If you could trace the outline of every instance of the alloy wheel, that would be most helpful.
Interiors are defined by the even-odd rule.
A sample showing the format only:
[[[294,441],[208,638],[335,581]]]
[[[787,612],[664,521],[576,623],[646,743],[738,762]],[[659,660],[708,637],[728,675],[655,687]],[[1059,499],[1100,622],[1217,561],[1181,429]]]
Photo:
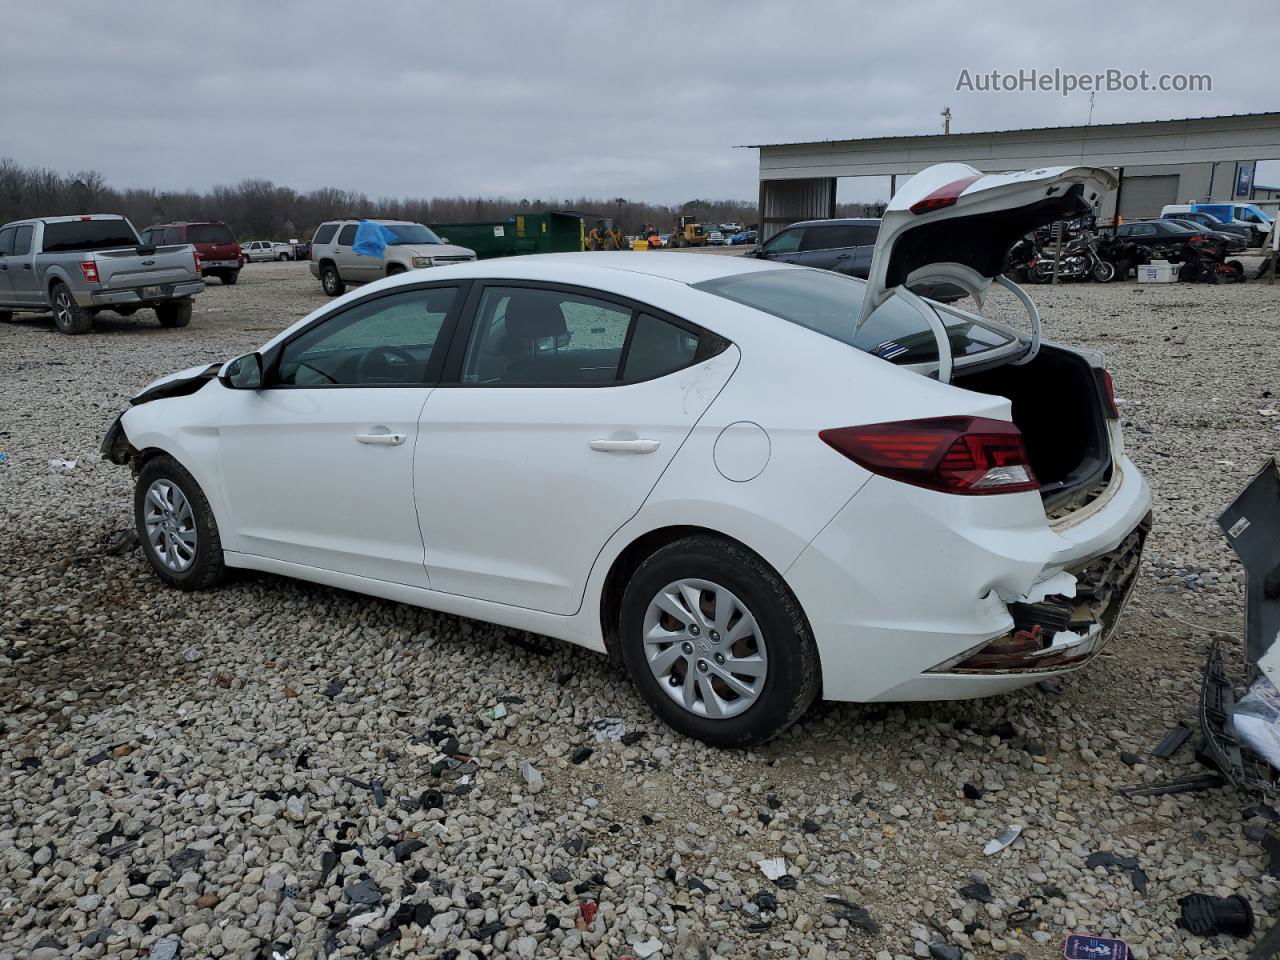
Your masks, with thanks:
[[[161,478],[154,481],[146,491],[144,521],[146,527],[148,544],[158,559],[171,571],[181,573],[189,569],[196,560],[198,541],[194,512],[188,498],[177,485],[167,478]]]
[[[767,678],[768,660],[764,637],[753,615],[742,601],[727,588],[703,579],[685,578],[669,584],[658,592],[647,607],[642,630],[645,659],[663,691],[686,711],[715,720],[735,717],[748,709],[760,698]]]
[[[73,321],[71,295],[64,290],[58,292],[55,298],[55,315],[58,325],[63,328],[70,328]]]

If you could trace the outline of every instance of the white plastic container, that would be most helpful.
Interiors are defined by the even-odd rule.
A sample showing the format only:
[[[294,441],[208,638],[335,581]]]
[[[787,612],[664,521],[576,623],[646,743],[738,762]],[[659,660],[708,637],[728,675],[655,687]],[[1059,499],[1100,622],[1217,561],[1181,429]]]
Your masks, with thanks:
[[[1178,265],[1165,261],[1156,260],[1148,264],[1136,266],[1137,282],[1142,283],[1172,283],[1177,281],[1178,275]]]

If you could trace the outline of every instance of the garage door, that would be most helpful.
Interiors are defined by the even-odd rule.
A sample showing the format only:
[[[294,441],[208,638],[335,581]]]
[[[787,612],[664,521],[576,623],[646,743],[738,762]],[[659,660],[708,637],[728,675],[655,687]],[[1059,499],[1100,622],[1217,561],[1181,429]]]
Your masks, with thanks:
[[[1159,217],[1162,208],[1166,205],[1176,203],[1179,183],[1179,175],[1159,175],[1161,176],[1124,177],[1120,199],[1121,213],[1126,221]]]

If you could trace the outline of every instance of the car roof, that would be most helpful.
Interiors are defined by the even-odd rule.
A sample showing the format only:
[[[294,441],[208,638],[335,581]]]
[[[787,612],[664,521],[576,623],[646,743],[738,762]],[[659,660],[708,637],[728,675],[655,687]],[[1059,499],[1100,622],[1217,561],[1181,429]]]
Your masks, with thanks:
[[[786,265],[738,255],[689,252],[618,251],[535,254],[517,257],[488,259],[435,268],[431,271],[447,271],[455,275],[552,280],[562,282],[579,282],[595,271],[638,274],[691,285],[734,275],[780,269]],[[421,274],[412,271],[400,276],[421,278]]]
[[[878,226],[881,222],[879,218],[833,218],[794,222],[787,227],[800,227],[834,225],[874,225]]]

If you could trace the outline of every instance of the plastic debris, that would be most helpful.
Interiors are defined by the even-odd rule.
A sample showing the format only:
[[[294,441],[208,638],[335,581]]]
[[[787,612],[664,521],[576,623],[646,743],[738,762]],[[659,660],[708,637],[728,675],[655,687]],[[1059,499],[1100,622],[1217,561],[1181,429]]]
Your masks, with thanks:
[[[1238,937],[1247,937],[1253,932],[1254,916],[1249,902],[1241,895],[1222,897],[1193,893],[1178,900],[1181,910],[1180,925],[1195,935],[1204,937],[1225,933]]]
[[[1234,706],[1232,713],[1232,723],[1236,733],[1245,743],[1274,767],[1280,768],[1280,693],[1273,682],[1264,674],[1260,674],[1247,691]]]
[[[842,919],[853,925],[873,935],[877,935],[880,931],[879,925],[870,915],[867,909],[837,896],[829,895],[825,899],[835,906],[834,914],[838,920]]]
[[[785,858],[780,857],[757,861],[757,864],[766,878],[774,882],[787,873],[787,863]]]
[[[571,762],[576,765],[581,764],[591,757],[593,753],[592,747],[583,746],[576,749],[571,756]]]
[[[375,905],[380,903],[382,898],[381,890],[372,879],[364,879],[348,885],[344,889],[344,894],[349,901],[353,903],[367,905]]]
[[[1130,952],[1125,942],[1118,939],[1094,936],[1089,934],[1071,934],[1065,940],[1063,952],[1065,960],[1129,960]]]
[[[0,463],[6,462],[8,458],[8,454],[4,451],[0,451]]]
[[[960,888],[958,892],[967,899],[973,900],[984,903],[991,903],[995,901],[989,885],[985,882],[974,879],[968,884]]]
[[[1021,834],[1023,827],[1018,824],[1013,824],[996,837],[988,841],[983,848],[984,855],[991,856],[1002,851],[1014,842]]]
[[[165,937],[152,944],[149,955],[149,960],[173,960],[177,957],[179,942],[177,938],[171,937]]]
[[[579,903],[580,923],[584,928],[592,923],[598,910],[598,903],[594,900],[584,900]]]
[[[487,716],[491,719],[495,720],[504,718],[508,712],[505,704],[500,702],[493,707],[487,712]]]
[[[119,556],[131,551],[139,546],[139,538],[135,528],[123,528],[110,534],[104,548],[104,553],[115,556]]]
[[[1189,739],[1192,733],[1192,727],[1185,722],[1179,722],[1179,724],[1172,728],[1152,752],[1152,756],[1163,759],[1170,757]]]
[[[542,775],[532,764],[527,761],[523,761],[520,766],[521,775],[532,792],[536,792],[542,788],[544,781]]]
[[[1090,854],[1086,860],[1086,868],[1091,869],[1101,867],[1107,870],[1116,868],[1129,873],[1131,881],[1135,889],[1140,893],[1146,893],[1148,877],[1140,866],[1136,857],[1122,856],[1109,851],[1101,851]]]
[[[56,473],[68,473],[75,469],[79,460],[69,460],[61,458],[51,458],[48,462],[52,471]]]
[[[959,947],[943,942],[929,943],[928,950],[931,960],[962,960],[963,956],[963,952]]]
[[[624,722],[621,718],[609,717],[595,720],[589,725],[597,742],[613,742],[623,740],[626,733]]]

